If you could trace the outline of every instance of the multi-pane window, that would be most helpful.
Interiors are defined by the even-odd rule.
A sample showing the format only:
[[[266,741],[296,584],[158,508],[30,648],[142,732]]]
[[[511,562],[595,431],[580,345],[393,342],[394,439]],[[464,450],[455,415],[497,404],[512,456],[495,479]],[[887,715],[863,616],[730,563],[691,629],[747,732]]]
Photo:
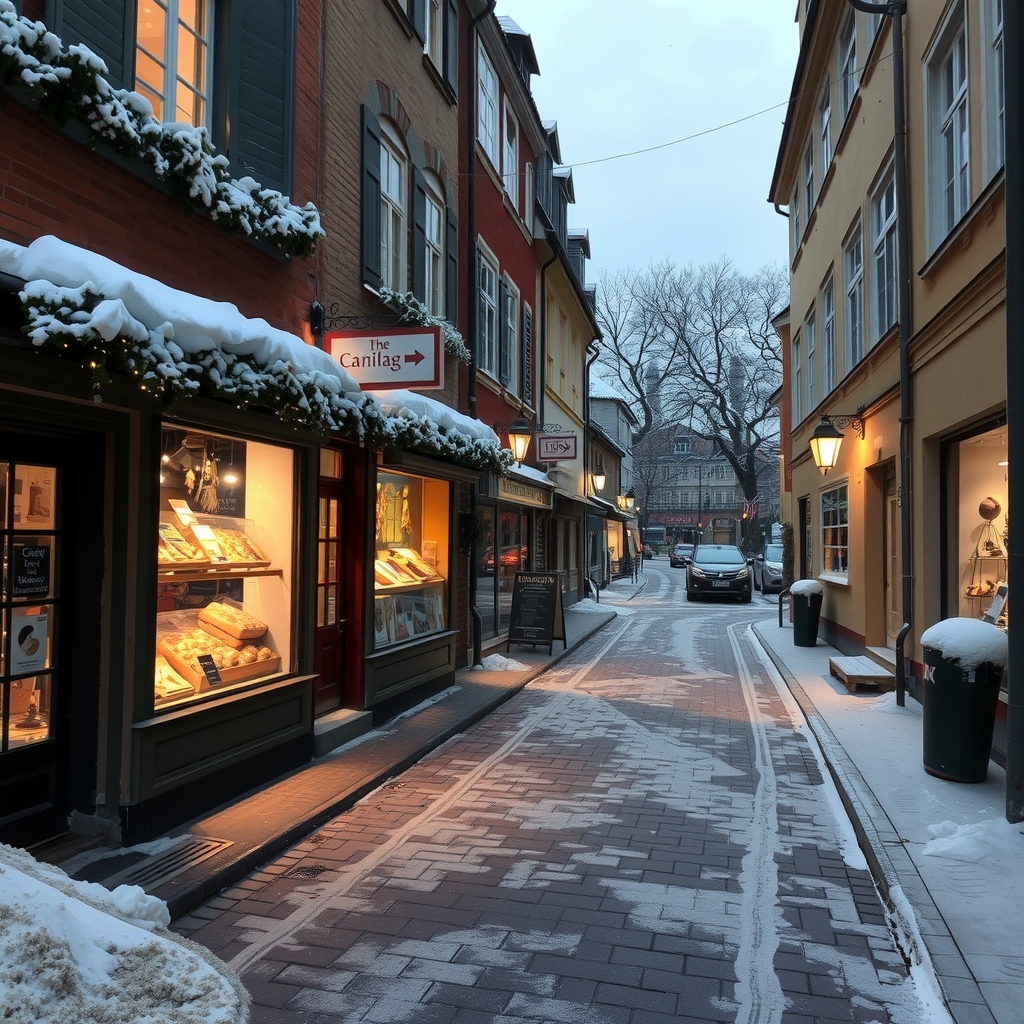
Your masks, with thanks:
[[[479,333],[477,351],[480,368],[494,376],[497,376],[499,321],[499,300],[498,273],[497,269],[488,257],[481,254],[479,261],[479,288],[478,292],[479,304],[478,329]]]
[[[481,47],[478,57],[478,114],[477,137],[482,147],[496,168],[499,162],[499,94],[497,77],[485,51]]]
[[[799,332],[793,337],[791,356],[792,384],[792,392],[791,394],[793,427],[797,426],[804,417],[803,388],[803,367],[801,338]]]
[[[832,159],[831,112],[831,82],[826,78],[819,104],[819,125],[822,175],[826,173]]]
[[[166,121],[178,121],[198,126],[208,125],[210,88],[210,45],[212,5],[203,0],[138,0],[136,30],[136,69],[134,89],[150,101],[156,118]]]
[[[862,237],[859,225],[848,239],[844,247],[844,271],[846,298],[845,313],[845,337],[848,369],[852,369],[864,357],[864,294]]]
[[[990,115],[989,131],[991,138],[989,149],[991,153],[991,169],[992,173],[1004,164],[1005,131],[1004,47],[1003,42],[1003,0],[990,0],[991,22],[989,59],[988,64],[988,84]]]
[[[382,131],[381,144],[381,173],[380,184],[381,206],[381,277],[383,286],[398,291],[405,291],[406,189],[407,169],[404,154],[388,131]]]
[[[510,107],[506,103],[505,112],[504,139],[502,173],[505,189],[515,210],[519,212],[519,133],[518,124]]]
[[[897,253],[896,224],[897,218],[894,177],[891,170],[872,199],[871,210],[873,277],[874,340],[880,339],[896,321],[897,311]]]
[[[503,309],[499,336],[500,352],[499,380],[513,394],[519,394],[519,357],[520,353],[519,338],[519,296],[512,283],[505,278],[500,289],[500,296]]]
[[[814,166],[813,139],[809,139],[804,153],[803,168],[803,176],[804,204],[808,221],[814,206],[815,199],[814,182]]]
[[[822,493],[821,507],[823,568],[827,572],[844,574],[848,573],[849,545],[848,531],[849,526],[848,485],[844,484]]]
[[[794,191],[793,197],[790,207],[790,223],[792,231],[792,237],[791,241],[793,258],[799,250],[802,238],[801,231],[800,200],[800,191],[798,186]]]
[[[857,89],[856,21],[853,12],[850,12],[840,32],[838,53],[840,106],[840,116],[843,123],[850,109]]]
[[[428,189],[426,194],[425,215],[425,301],[430,313],[441,318],[445,315],[444,265],[444,241],[445,219],[444,207],[439,198]]]
[[[816,331],[815,310],[813,304],[807,314],[804,324],[804,339],[806,374],[807,406],[808,413],[813,410],[817,402],[816,389]]]
[[[822,342],[823,376],[824,393],[828,395],[836,386],[835,327],[834,285],[831,276],[823,288],[821,297],[822,315]]]
[[[949,42],[933,63],[937,93],[936,104],[939,114],[937,167],[941,197],[939,205],[939,223],[943,237],[964,216],[969,203],[969,173],[968,103],[965,28],[962,20],[963,12],[961,7],[959,11],[960,22],[951,26]]]
[[[443,59],[443,14],[440,0],[427,0],[426,21],[426,36],[424,42],[424,51],[436,68],[441,68]]]

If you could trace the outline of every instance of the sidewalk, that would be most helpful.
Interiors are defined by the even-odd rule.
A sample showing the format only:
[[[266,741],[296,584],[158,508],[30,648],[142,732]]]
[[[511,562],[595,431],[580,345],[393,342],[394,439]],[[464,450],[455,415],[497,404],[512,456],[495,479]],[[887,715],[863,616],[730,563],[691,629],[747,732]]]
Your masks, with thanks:
[[[930,960],[956,1024],[1020,1024],[1024,1002],[1024,942],[1021,937],[1024,903],[1022,826],[1005,822],[1005,771],[991,761],[986,782],[975,784],[948,782],[925,773],[922,760],[922,706],[910,697],[899,708],[894,694],[852,693],[829,673],[829,659],[841,653],[820,640],[813,649],[794,646],[791,626],[772,619],[754,624],[754,632],[801,707],[820,746],[842,800],[854,824],[880,892],[894,914],[905,923],[922,956]]]
[[[464,669],[457,672],[452,686],[387,723],[318,758],[279,781],[255,790],[233,803],[178,828],[164,838],[126,850],[90,851],[65,859],[49,857],[76,880],[99,882],[112,889],[120,884],[136,884],[165,901],[174,920],[245,877],[423,757],[433,749],[478,721],[616,617],[613,602],[624,603],[647,587],[647,577],[642,574],[635,580],[620,578],[601,591],[597,602],[589,599],[565,610],[566,642],[555,640],[550,655],[546,646],[513,646],[506,654],[506,642],[483,652],[485,663],[492,654],[522,666],[519,670]]]

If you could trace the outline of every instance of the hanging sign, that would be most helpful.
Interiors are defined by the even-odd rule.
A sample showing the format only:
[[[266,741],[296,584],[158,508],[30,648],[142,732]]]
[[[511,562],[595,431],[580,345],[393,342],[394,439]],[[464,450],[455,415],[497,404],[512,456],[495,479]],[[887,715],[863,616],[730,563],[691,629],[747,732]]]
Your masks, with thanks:
[[[443,332],[441,327],[394,328],[372,333],[342,330],[325,332],[324,338],[326,351],[366,390],[384,390],[413,388],[425,390],[443,388]]]
[[[539,435],[538,440],[538,449],[537,460],[543,462],[574,461],[577,457],[577,438],[575,434],[566,434],[562,435]]]
[[[542,572],[517,572],[514,576],[510,625],[506,650],[507,654],[512,643],[524,645],[547,645],[551,654],[554,640],[561,639],[565,649],[566,645],[566,633],[559,574]]]

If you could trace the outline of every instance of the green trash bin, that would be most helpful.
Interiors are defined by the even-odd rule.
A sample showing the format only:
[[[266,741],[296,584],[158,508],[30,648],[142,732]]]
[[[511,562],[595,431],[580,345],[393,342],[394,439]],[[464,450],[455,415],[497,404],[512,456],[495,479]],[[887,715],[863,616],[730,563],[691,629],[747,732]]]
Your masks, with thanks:
[[[927,630],[922,637],[925,669],[923,687],[923,762],[926,773],[947,780],[968,783],[983,782],[987,776],[999,695],[1007,648],[1006,635],[995,625],[968,618],[946,619]]]
[[[801,580],[793,584],[790,589],[795,646],[814,647],[817,643],[820,615],[823,599],[823,592],[820,584],[811,580]]]

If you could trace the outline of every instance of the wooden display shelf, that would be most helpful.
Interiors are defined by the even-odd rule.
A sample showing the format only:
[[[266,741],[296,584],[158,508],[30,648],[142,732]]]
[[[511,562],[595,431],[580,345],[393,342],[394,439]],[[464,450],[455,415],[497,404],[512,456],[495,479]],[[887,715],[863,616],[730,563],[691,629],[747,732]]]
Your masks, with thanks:
[[[189,582],[228,579],[242,579],[258,577],[283,576],[283,571],[279,569],[267,568],[246,568],[236,565],[219,567],[191,568],[174,568],[160,567],[158,571],[158,583]]]

